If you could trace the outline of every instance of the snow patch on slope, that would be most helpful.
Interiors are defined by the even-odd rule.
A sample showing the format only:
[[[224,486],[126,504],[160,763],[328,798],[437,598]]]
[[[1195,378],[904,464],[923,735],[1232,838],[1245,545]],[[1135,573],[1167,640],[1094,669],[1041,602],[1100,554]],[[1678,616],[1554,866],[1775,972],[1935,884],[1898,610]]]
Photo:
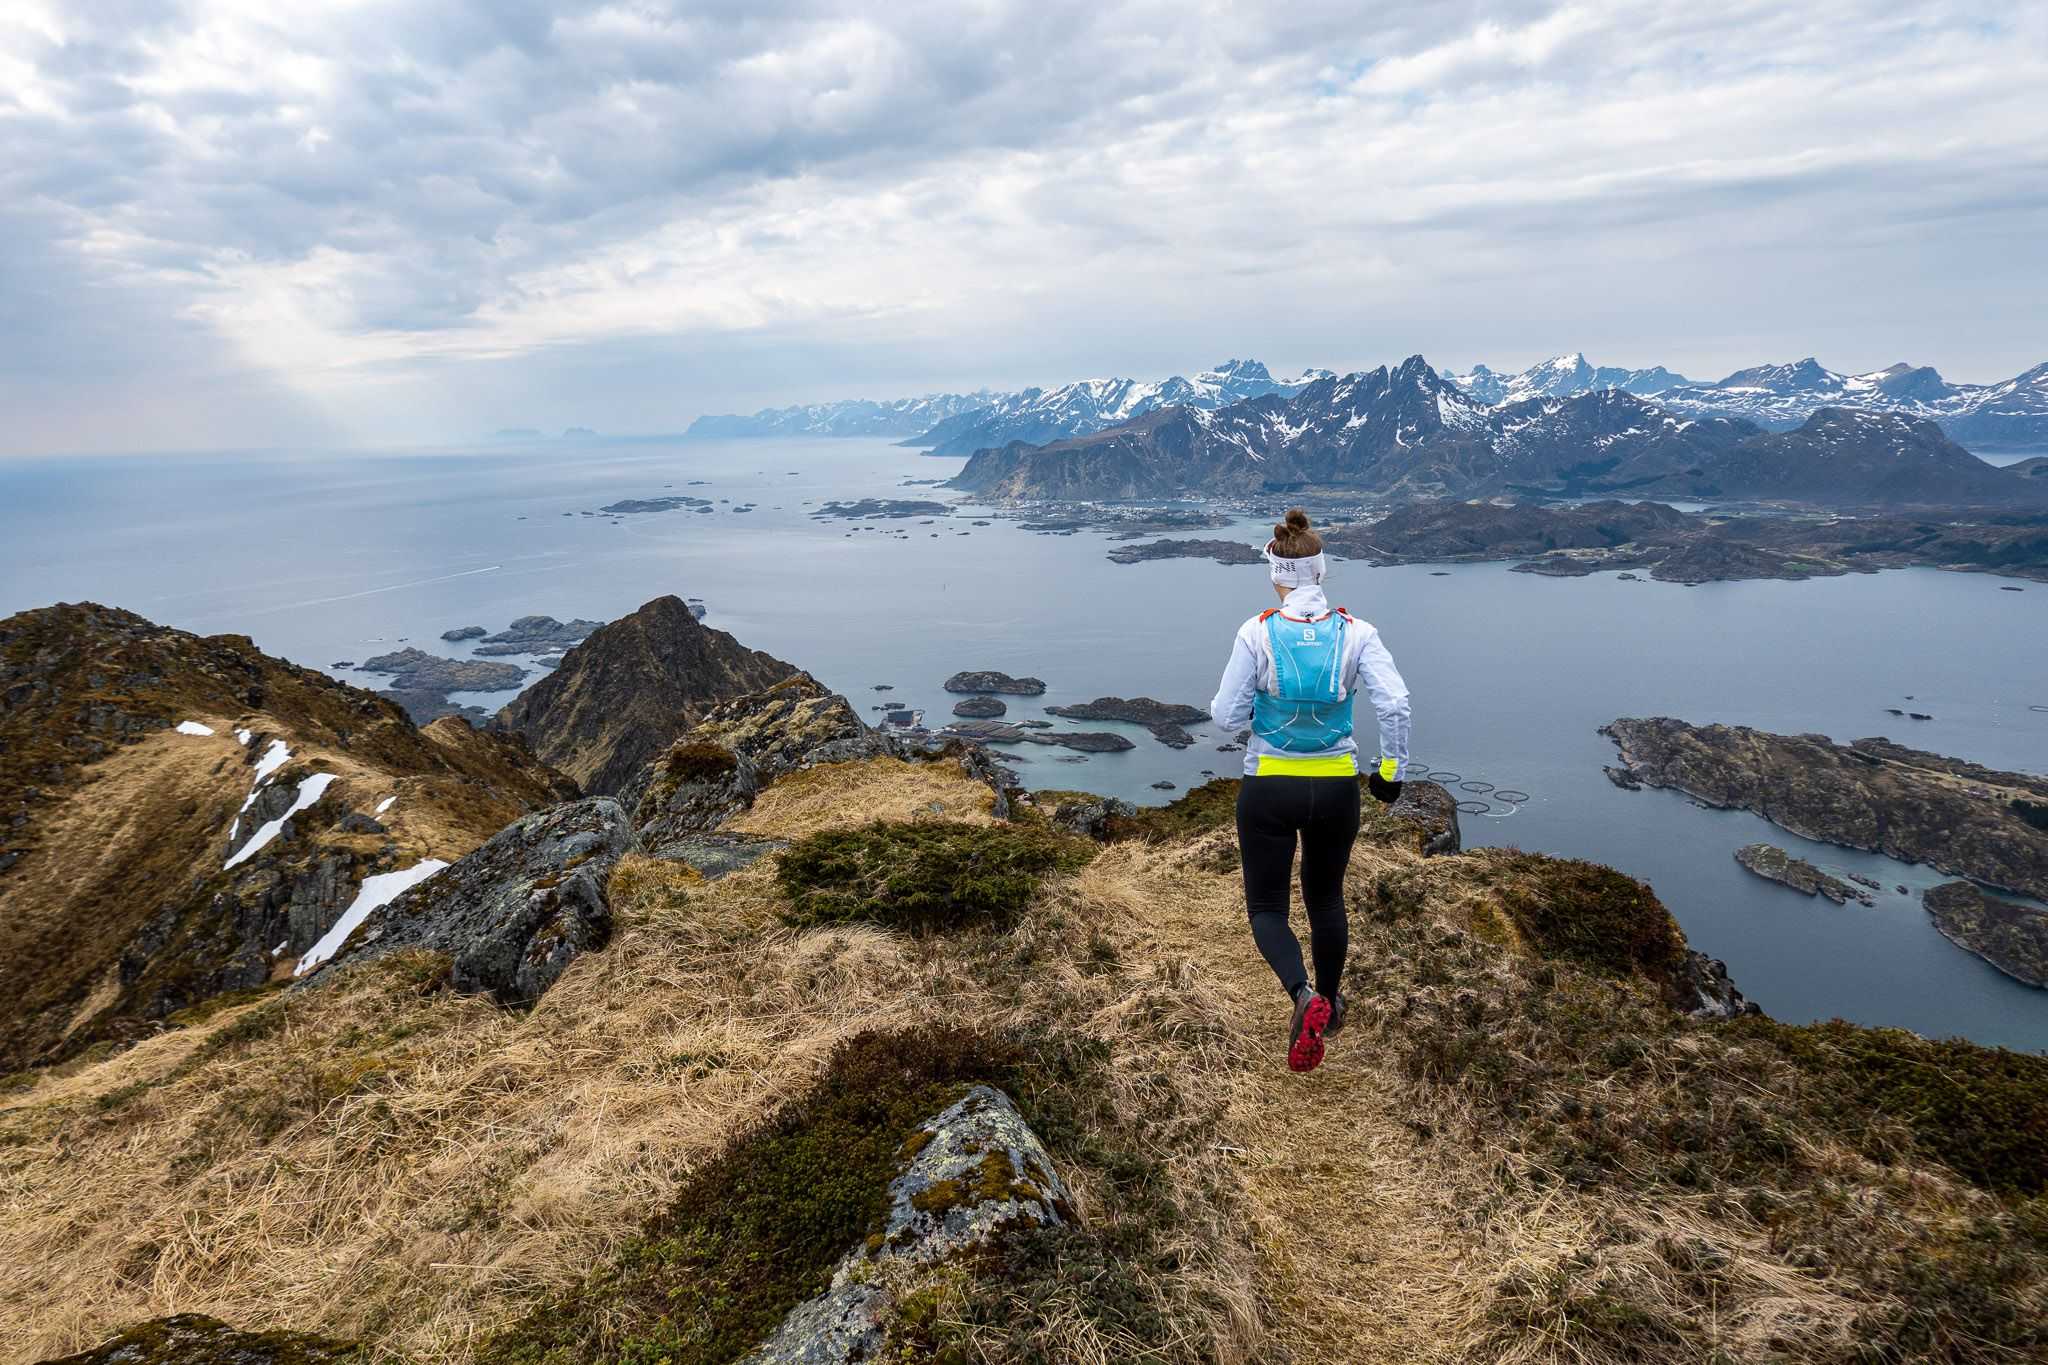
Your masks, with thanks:
[[[352,933],[375,911],[395,899],[405,891],[435,875],[449,865],[446,861],[428,858],[409,868],[394,872],[369,876],[364,879],[355,898],[331,928],[301,958],[294,969],[294,976],[302,976],[334,956]]]
[[[246,860],[277,837],[292,816],[316,803],[336,778],[335,774],[318,773],[305,778],[300,784],[292,806],[283,814],[261,826],[246,844],[227,859],[223,869],[231,869]]]

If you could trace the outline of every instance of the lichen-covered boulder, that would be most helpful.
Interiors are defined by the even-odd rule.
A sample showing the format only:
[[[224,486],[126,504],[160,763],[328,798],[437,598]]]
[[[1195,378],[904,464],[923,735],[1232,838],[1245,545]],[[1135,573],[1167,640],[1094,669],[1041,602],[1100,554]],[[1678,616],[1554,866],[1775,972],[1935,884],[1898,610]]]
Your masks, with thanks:
[[[624,810],[613,799],[597,797],[562,805],[518,820],[464,858],[370,914],[319,973],[330,976],[337,967],[404,948],[426,949],[450,957],[449,980],[459,990],[489,993],[506,1004],[530,1004],[548,989],[579,952],[605,947],[612,929],[606,883],[620,857],[641,847]]]
[[[718,704],[664,753],[646,766],[621,794],[651,847],[670,834],[711,829],[750,804],[760,789],[783,773],[814,764],[875,757],[890,751],[884,738],[862,722],[850,703],[806,674],[799,673],[770,688]]]
[[[198,1314],[181,1314],[136,1324],[90,1350],[41,1363],[45,1365],[359,1365],[370,1360],[372,1353],[361,1345],[292,1331],[249,1332],[236,1330],[218,1319]]]
[[[1043,1145],[1005,1094],[979,1084],[949,1108],[920,1126],[904,1144],[906,1166],[889,1187],[889,1207],[881,1229],[840,1261],[829,1289],[793,1310],[767,1341],[743,1359],[746,1365],[833,1365],[870,1358],[882,1347],[891,1297],[874,1273],[882,1262],[930,1266],[985,1245],[1000,1232],[1023,1224],[1056,1225],[1072,1218],[1067,1194]]]
[[[1110,822],[1119,817],[1131,817],[1137,815],[1137,808],[1131,802],[1112,798],[1074,799],[1059,803],[1054,809],[1052,821],[1056,828],[1103,842],[1110,837]]]

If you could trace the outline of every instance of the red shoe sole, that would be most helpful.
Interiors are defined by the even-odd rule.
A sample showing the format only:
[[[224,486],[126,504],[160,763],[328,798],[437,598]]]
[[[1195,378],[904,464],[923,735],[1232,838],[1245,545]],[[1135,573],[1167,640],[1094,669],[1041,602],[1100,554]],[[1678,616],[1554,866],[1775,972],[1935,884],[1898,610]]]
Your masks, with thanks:
[[[1316,1068],[1323,1059],[1325,1051],[1323,1032],[1328,1023],[1331,1011],[1329,1003],[1318,995],[1308,1005],[1300,1027],[1289,1049],[1288,1065],[1294,1072],[1307,1072]]]

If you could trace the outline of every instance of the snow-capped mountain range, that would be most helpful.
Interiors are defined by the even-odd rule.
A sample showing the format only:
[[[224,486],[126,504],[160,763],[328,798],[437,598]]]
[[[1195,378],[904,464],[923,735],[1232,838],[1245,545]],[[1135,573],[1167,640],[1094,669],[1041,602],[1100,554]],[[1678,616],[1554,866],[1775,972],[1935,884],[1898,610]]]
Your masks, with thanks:
[[[1033,388],[1002,397],[981,410],[961,414],[905,443],[928,447],[933,455],[971,455],[975,450],[1021,441],[1037,444],[1106,429],[1163,407],[1182,406],[1198,410],[1216,410],[1241,401],[1271,394],[1292,395],[1331,372],[1311,369],[1293,380],[1276,380],[1261,361],[1233,359],[1189,378],[1177,375],[1151,384],[1124,379],[1085,380],[1048,390]]]
[[[1487,406],[1414,355],[1399,366],[1319,380],[1291,396],[1271,394],[1214,410],[1167,406],[1101,432],[1040,445],[1020,440],[973,455],[952,486],[1004,499],[1107,500],[1321,488],[1393,497],[1464,497],[1510,493],[1784,500],[1845,506],[2034,504],[2048,499],[2031,481],[1995,468],[1950,440],[1934,422],[1902,413],[1820,406],[1794,431],[1774,432],[1740,416],[1688,417],[1652,400],[1611,387]]]
[[[1611,388],[1643,396],[1694,383],[1660,366],[1647,369],[1630,369],[1608,366],[1593,367],[1580,352],[1553,358],[1514,375],[1502,375],[1480,363],[1464,374],[1450,373],[1443,376],[1481,402],[1494,405],[1544,397],[1565,397]]]
[[[1950,440],[1992,453],[2048,450],[2048,363],[1993,385],[1952,384],[1930,367],[1901,364],[1859,375],[1827,370],[1814,359],[1742,369],[1716,382],[1694,381],[1660,366],[1643,369],[1597,366],[1573,352],[1507,375],[1482,365],[1440,375],[1468,401],[1488,408],[1613,390],[1648,398],[1685,418],[1741,418],[1770,431],[1797,428],[1823,407],[1842,407],[1903,415],[1937,422]],[[1277,379],[1257,360],[1233,360],[1189,378],[1178,376],[1155,382],[1107,378],[1009,393],[938,394],[893,402],[853,401],[764,410],[749,416],[705,416],[691,426],[689,436],[893,436],[937,455],[963,456],[1021,441],[1039,445],[1106,430],[1169,406],[1212,412],[1264,396],[1292,397],[1333,374],[1314,368],[1293,379]]]
[[[1179,405],[1209,410],[1270,393],[1292,394],[1330,372],[1312,369],[1292,380],[1276,380],[1261,361],[1233,359],[1190,377],[1176,375],[1154,383],[1122,378],[1084,380],[1050,389],[1034,387],[1011,393],[938,394],[890,403],[859,400],[762,410],[750,416],[722,415],[700,417],[685,434],[693,438],[772,436],[892,436],[937,455],[967,455],[982,447],[1022,440],[1038,443],[1100,431],[1161,407]]]
[[[1810,357],[1795,363],[1754,367],[1737,372],[1714,384],[1687,384],[1659,391],[1657,401],[1685,414],[1741,416],[1773,430],[1795,427],[1824,405],[1906,414],[1938,422],[1951,439],[1980,450],[2014,450],[2048,446],[2048,363],[2003,382],[1984,385],[1952,384],[1931,367],[1896,364],[1880,371],[1851,375],[1830,371]]]

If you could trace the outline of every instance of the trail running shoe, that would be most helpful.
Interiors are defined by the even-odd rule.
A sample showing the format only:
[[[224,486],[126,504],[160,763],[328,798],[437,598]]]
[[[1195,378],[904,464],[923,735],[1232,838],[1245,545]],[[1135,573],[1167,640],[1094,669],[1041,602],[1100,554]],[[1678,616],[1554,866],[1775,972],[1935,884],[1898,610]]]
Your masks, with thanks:
[[[1331,998],[1331,1017],[1324,1031],[1325,1038],[1334,1038],[1339,1034],[1344,1026],[1348,1013],[1348,1002],[1341,992]]]
[[[1323,1037],[1331,1012],[1329,1002],[1322,996],[1310,993],[1305,988],[1296,1006],[1291,1029],[1288,1065],[1292,1071],[1307,1072],[1316,1068],[1322,1060],[1325,1052]]]

